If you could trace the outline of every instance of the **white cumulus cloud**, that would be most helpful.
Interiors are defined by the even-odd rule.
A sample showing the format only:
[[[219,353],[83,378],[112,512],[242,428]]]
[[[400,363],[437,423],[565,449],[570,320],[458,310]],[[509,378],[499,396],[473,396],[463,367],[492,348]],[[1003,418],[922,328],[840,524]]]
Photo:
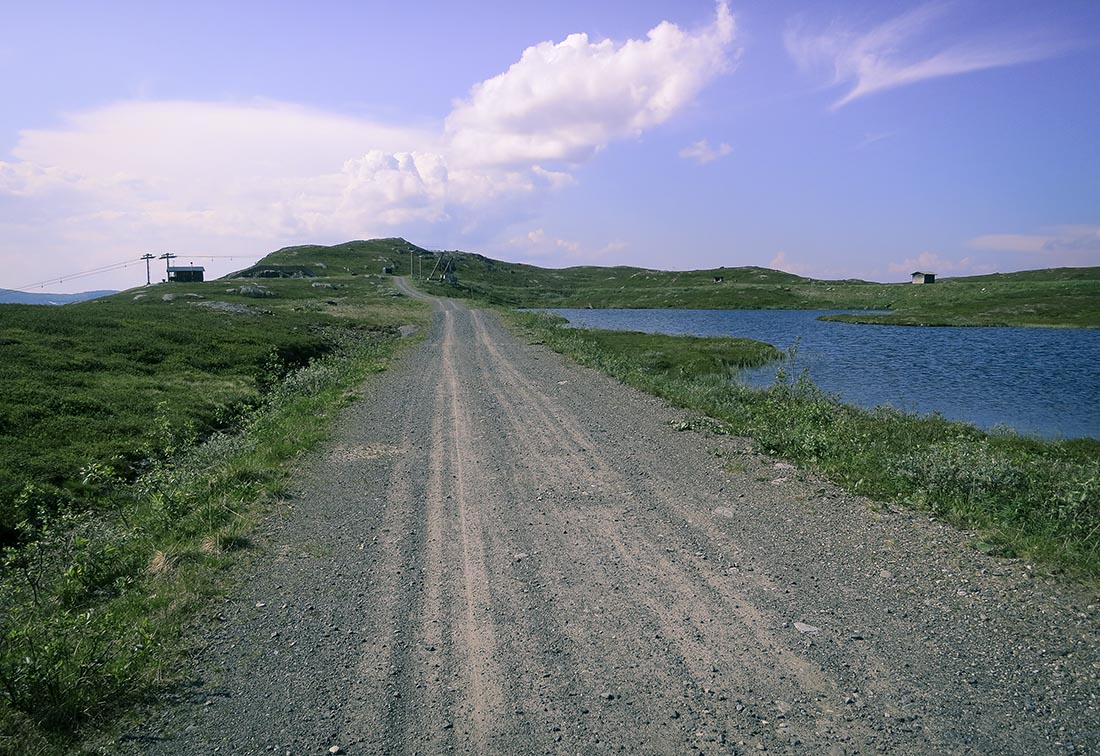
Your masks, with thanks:
[[[767,267],[772,269],[794,274],[806,276],[811,275],[813,268],[809,265],[791,260],[787,258],[786,252],[781,250],[768,262]]]
[[[37,258],[24,257],[28,277],[113,261],[120,255],[161,248],[210,254],[250,250],[254,256],[286,243],[327,242],[395,233],[436,238],[469,232],[483,224],[504,225],[529,215],[532,197],[571,186],[575,167],[615,139],[632,138],[674,117],[735,60],[734,21],[725,0],[718,0],[713,20],[698,30],[686,30],[666,21],[655,26],[643,40],[593,41],[583,33],[529,47],[507,71],[473,86],[442,123],[428,128],[390,124],[272,101],[225,103],[186,101],[139,101],[115,103],[65,116],[57,127],[22,131],[8,159],[0,161],[0,231],[8,240],[40,250]],[[564,244],[556,247],[569,255],[578,251]]]
[[[559,43],[545,42],[528,48],[506,72],[473,86],[467,98],[458,102],[446,121],[446,131],[455,155],[466,165],[512,165],[552,162],[576,163],[587,158],[614,139],[637,136],[646,129],[666,121],[694,99],[711,79],[730,68],[735,24],[726,2],[720,1],[714,22],[699,32],[692,33],[666,21],[652,29],[645,40],[630,40],[620,44],[607,39],[593,43],[586,34],[572,34]]]

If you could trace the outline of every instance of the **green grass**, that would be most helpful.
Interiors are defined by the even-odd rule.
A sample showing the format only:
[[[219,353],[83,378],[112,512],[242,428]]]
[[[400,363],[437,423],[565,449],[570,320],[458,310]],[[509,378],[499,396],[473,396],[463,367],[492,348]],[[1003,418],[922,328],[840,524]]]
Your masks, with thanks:
[[[891,314],[850,314],[825,316],[824,319],[858,323],[927,326],[996,326],[1100,328],[1100,268],[1060,269],[1066,277],[1044,278],[1037,276],[1041,271],[1029,271],[1019,274],[971,279],[945,279],[933,285],[909,286],[904,296],[891,303]]]
[[[176,426],[186,426],[197,439],[233,425],[274,380],[332,351],[349,334],[379,333],[412,317],[420,309],[388,295],[392,291],[388,278],[326,278],[335,289],[313,287],[317,281],[284,280],[263,282],[273,298],[255,298],[227,292],[227,282],[163,286],[61,307],[2,305],[0,325],[0,546],[12,543],[14,525],[34,514],[19,494],[29,485],[37,487],[36,499],[55,497],[58,506],[81,498],[80,468],[90,461],[109,463],[129,479],[147,455],[155,415]],[[207,307],[212,301],[252,307],[254,315],[224,312]],[[370,317],[360,317],[366,302],[370,302]]]
[[[959,526],[980,531],[980,547],[1001,554],[1032,558],[1094,580],[1100,573],[1100,440],[1089,439],[1050,442],[1011,433],[985,433],[972,426],[935,416],[919,416],[885,408],[865,410],[844,404],[804,380],[778,382],[771,389],[754,389],[738,383],[706,357],[710,345],[681,337],[561,328],[559,319],[531,313],[512,313],[509,317],[549,347],[635,387],[720,421],[723,431],[753,438],[759,449],[814,469],[848,490],[885,502],[893,502],[929,511]],[[673,364],[652,356],[656,354],[676,355]],[[697,361],[690,356],[697,344],[703,348]]]
[[[888,315],[860,314],[838,318],[858,322],[922,325],[995,325],[1100,327],[1100,268],[1059,269],[942,280],[935,284],[915,286],[909,283],[883,284],[856,280],[824,281],[756,267],[734,267],[680,272],[624,267],[582,267],[550,269],[498,261],[472,253],[446,253],[454,266],[456,283],[433,282],[420,284],[427,291],[445,296],[468,297],[508,307],[547,308],[566,307],[732,309],[829,309],[890,310]]]
[[[648,372],[667,376],[686,375],[729,375],[738,369],[765,365],[782,357],[782,352],[770,345],[749,339],[738,338],[685,336],[672,338],[664,335],[625,331],[588,330],[583,337],[598,348],[614,354],[630,354],[632,361]]]
[[[396,294],[388,277],[329,270],[323,278],[169,284],[60,308],[2,305],[0,313],[0,531],[3,541],[0,593],[0,753],[52,753],[79,750],[81,739],[107,727],[128,707],[154,694],[176,674],[182,628],[223,585],[225,570],[250,549],[251,527],[285,490],[294,461],[326,435],[334,415],[368,374],[385,368],[400,347],[396,325],[428,323],[430,307]],[[252,308],[254,315],[209,308],[211,302]],[[270,296],[243,296],[239,287],[259,284]]]

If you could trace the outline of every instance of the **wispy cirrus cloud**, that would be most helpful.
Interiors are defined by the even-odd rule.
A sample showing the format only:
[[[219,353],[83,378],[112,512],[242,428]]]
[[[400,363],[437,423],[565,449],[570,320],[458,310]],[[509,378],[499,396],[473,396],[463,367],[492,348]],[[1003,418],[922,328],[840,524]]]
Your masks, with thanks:
[[[590,263],[588,264],[606,263],[616,253],[626,249],[627,244],[620,240],[614,240],[596,248],[590,247],[579,241],[559,238],[548,234],[542,227],[508,240],[508,245],[520,261],[545,263],[564,259],[570,264]]]
[[[977,275],[995,272],[996,267],[987,261],[968,256],[958,259],[941,255],[935,252],[922,252],[918,256],[889,264],[888,269],[890,273],[895,274],[907,275],[915,271],[931,272],[942,276],[950,274],[959,275]]]
[[[732,147],[728,144],[723,142],[716,146],[711,146],[708,140],[704,139],[693,143],[680,151],[679,155],[681,158],[693,160],[700,165],[704,165],[729,155],[732,151]]]
[[[855,150],[863,150],[879,142],[892,138],[895,134],[892,132],[877,132],[873,133],[866,133],[863,138],[852,148]]]
[[[1075,267],[1100,265],[1100,225],[1065,225],[1045,229],[1039,234],[1000,233],[980,236],[969,240],[964,245],[972,252],[955,254],[928,251],[902,261],[889,264],[888,269],[891,274],[905,275],[916,270],[947,275],[973,275],[990,273],[1000,270],[1028,269],[1042,267]]]
[[[831,105],[836,110],[862,97],[930,79],[1031,62],[1054,56],[1067,50],[1072,44],[1044,36],[1034,31],[970,30],[962,34],[953,31],[950,24],[954,5],[948,2],[929,2],[864,31],[833,24],[824,30],[810,31],[800,22],[791,22],[785,35],[786,48],[801,70],[813,72],[825,71],[830,77],[827,87],[847,87],[847,92]]]
[[[1100,264],[1100,226],[1088,225],[1065,225],[1051,228],[1045,234],[1019,234],[1005,233],[980,236],[970,240],[966,245],[972,248],[985,251],[1060,256],[1076,254],[1089,264]]]
[[[992,234],[974,238],[968,242],[967,246],[975,249],[1002,252],[1009,252],[1030,254],[1041,252],[1046,244],[1056,238],[1051,236],[1016,234]]]
[[[387,123],[274,101],[219,102],[144,100],[115,103],[67,115],[56,128],[23,130],[7,161],[0,160],[0,232],[11,244],[32,245],[40,254],[19,259],[19,279],[111,261],[119,255],[159,248],[220,254],[247,249],[266,251],[284,243],[323,242],[400,233],[435,238],[472,233],[471,229],[504,226],[528,218],[533,198],[571,186],[576,168],[615,140],[634,138],[680,114],[714,78],[730,70],[737,57],[734,19],[725,0],[717,0],[713,18],[699,29],[686,29],[666,21],[652,28],[644,39],[593,41],[583,33],[529,47],[505,72],[474,85],[440,124],[424,126]]]

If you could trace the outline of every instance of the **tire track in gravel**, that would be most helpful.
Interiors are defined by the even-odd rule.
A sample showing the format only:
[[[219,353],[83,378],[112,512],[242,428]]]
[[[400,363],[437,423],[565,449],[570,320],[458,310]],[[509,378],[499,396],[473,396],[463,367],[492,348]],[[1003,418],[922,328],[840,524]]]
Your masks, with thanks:
[[[270,535],[272,553],[283,555],[258,569],[230,602],[200,664],[195,692],[143,726],[134,753],[320,753],[337,744],[348,754],[540,753],[729,754],[758,750],[786,753],[1059,753],[1100,748],[1095,592],[1035,576],[1024,564],[992,559],[960,545],[949,529],[908,513],[879,512],[813,477],[749,452],[743,440],[672,429],[685,414],[514,338],[492,315],[441,299],[429,339],[404,364],[373,382],[369,401],[350,409],[336,449],[309,472],[293,509]],[[254,608],[257,596],[282,596],[283,613]],[[797,620],[820,627],[801,633]]]
[[[728,584],[711,580],[693,564],[680,565],[651,552],[653,538],[634,520],[606,516],[607,507],[599,507],[599,517],[585,517],[582,532],[589,535],[586,551],[596,552],[611,545],[625,574],[649,578],[638,582],[628,600],[647,609],[646,625],[660,629],[655,636],[670,640],[665,657],[646,674],[655,680],[681,662],[695,680],[714,679],[719,662],[727,672],[746,680],[780,677],[788,682],[775,690],[777,699],[793,699],[797,693],[811,692],[815,700],[837,699],[839,692],[815,663],[774,642],[774,633],[766,628],[779,624],[773,617],[770,622],[752,607],[745,594],[731,591]],[[591,474],[603,483],[600,495],[614,501],[652,501],[671,507],[681,494],[648,479],[633,483],[615,469],[611,461],[597,455],[598,443],[581,427],[580,419],[533,384],[494,344],[480,312],[473,313],[478,342],[482,345],[496,374],[504,379],[497,397],[512,408],[510,438],[537,438],[566,458],[555,459],[556,467],[570,477]],[[835,710],[825,707],[813,711],[809,723],[789,720],[801,739],[812,738],[824,727],[835,726],[839,718]],[[721,696],[727,692],[703,685],[704,697],[696,701],[699,721],[715,722],[714,710],[727,707],[705,696],[711,692]],[[721,741],[722,728],[708,727],[715,742]],[[871,732],[858,726],[847,728],[865,737]],[[533,417],[535,427],[523,427],[522,417]],[[736,649],[737,659],[726,658],[730,649]],[[664,689],[683,681],[665,681]],[[744,706],[738,701],[727,708]],[[525,397],[522,402],[507,397]]]
[[[447,463],[453,481],[451,498],[457,511],[457,528],[461,545],[462,585],[464,601],[461,637],[455,637],[455,645],[460,648],[464,658],[466,693],[469,708],[471,747],[478,752],[486,751],[488,730],[503,723],[493,716],[503,710],[500,696],[501,674],[496,668],[497,652],[496,632],[490,614],[488,591],[489,578],[486,566],[486,546],[481,512],[475,509],[466,482],[468,473],[472,473],[475,450],[470,438],[468,385],[460,387],[456,371],[454,311],[449,308],[444,311],[444,337],[442,347],[442,368],[444,391],[435,411],[449,414],[449,423],[440,435],[433,434],[435,449],[432,457],[433,465]]]

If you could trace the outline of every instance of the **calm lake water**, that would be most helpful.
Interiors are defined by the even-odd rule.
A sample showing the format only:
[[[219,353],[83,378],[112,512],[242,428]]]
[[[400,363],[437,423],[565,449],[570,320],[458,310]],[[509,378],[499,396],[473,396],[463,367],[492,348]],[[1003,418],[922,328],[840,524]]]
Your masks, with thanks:
[[[819,315],[834,311],[775,310],[614,310],[561,309],[553,310],[577,326],[674,334],[745,337],[767,342],[785,350],[798,341],[796,360],[788,369],[794,376],[805,369],[815,384],[853,404],[870,407],[886,404],[906,411],[935,412],[988,429],[1001,425],[1026,433],[1052,438],[1100,437],[1100,329],[1053,329],[872,326],[817,321]],[[741,372],[741,378],[752,385],[767,385],[775,379],[775,366]]]

